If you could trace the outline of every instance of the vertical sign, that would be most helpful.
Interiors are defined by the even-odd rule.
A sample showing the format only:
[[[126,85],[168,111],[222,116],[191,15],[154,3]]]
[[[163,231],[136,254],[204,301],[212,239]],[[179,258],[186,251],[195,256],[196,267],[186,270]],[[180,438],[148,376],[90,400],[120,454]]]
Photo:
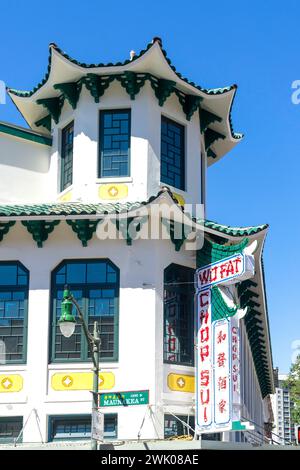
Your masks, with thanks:
[[[232,359],[231,366],[231,372],[232,394],[232,405],[233,409],[232,412],[233,416],[232,417],[233,421],[239,421],[241,418],[241,403],[240,380],[240,343],[239,320],[236,314],[231,318],[230,322],[231,328],[231,355]]]
[[[211,302],[212,286],[221,285],[229,285],[254,276],[254,255],[239,253],[232,256],[203,267],[197,270],[195,279],[197,284],[196,301],[197,336],[196,373],[196,429],[198,433],[227,431],[240,429],[250,429],[250,424],[245,422],[241,423],[240,367],[239,322],[238,314],[228,318],[212,321],[212,307]]]
[[[214,421],[216,425],[226,425],[229,423],[231,415],[231,399],[230,392],[231,387],[230,374],[231,370],[230,365],[231,365],[230,354],[230,322],[226,319],[215,321],[213,327],[214,335],[213,333],[214,351]]]
[[[92,438],[99,441],[102,441],[104,436],[104,414],[99,411],[101,410],[97,409],[93,409],[92,414]]]
[[[197,342],[198,346],[197,351],[197,369],[199,370],[199,374],[196,378],[196,393],[197,425],[200,427],[206,427],[211,426],[212,422],[212,347],[212,329],[211,306],[211,289],[206,289],[197,294]]]

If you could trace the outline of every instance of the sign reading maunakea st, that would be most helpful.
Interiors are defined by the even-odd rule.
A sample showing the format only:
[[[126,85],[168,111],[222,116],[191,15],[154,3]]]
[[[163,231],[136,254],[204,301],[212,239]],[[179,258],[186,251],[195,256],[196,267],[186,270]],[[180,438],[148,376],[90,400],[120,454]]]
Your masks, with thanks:
[[[241,422],[240,383],[239,319],[237,314],[232,317],[212,321],[213,316],[212,307],[212,286],[233,284],[252,277],[254,273],[254,256],[246,253],[239,253],[235,255],[203,267],[196,271],[196,282],[197,286],[196,297],[197,338],[196,369],[196,433],[218,432],[249,428],[249,423]]]
[[[129,391],[123,392],[103,393],[99,394],[99,406],[102,407],[119,406],[123,406],[144,405],[149,404],[149,390],[145,390],[141,391]]]

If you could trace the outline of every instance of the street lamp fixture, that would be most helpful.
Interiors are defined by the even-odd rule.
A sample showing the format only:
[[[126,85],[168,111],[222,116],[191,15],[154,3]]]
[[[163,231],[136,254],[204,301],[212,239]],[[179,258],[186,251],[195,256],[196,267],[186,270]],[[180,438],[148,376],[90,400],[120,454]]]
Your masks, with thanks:
[[[72,299],[71,301],[70,298],[70,292],[66,287],[63,294],[63,298],[61,306],[61,316],[59,321],[59,325],[60,329],[62,335],[67,338],[71,337],[75,330],[76,324],[76,320],[72,313],[73,305]]]
[[[94,322],[93,334],[91,334],[86,323],[82,312],[78,303],[71,293],[67,285],[64,286],[63,299],[61,305],[61,316],[58,323],[62,335],[68,338],[74,333],[76,325],[76,320],[72,312],[73,304],[78,312],[78,316],[83,328],[85,336],[89,345],[90,350],[93,363],[93,390],[92,415],[97,412],[98,406],[99,376],[99,372],[100,338],[98,326],[98,321]],[[97,440],[92,438],[91,439],[91,450],[97,450]]]

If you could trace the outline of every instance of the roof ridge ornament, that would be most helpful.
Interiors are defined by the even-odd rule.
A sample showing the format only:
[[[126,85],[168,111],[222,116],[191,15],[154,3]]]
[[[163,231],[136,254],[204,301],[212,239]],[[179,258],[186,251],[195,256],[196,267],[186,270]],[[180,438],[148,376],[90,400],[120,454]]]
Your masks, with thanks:
[[[157,36],[153,37],[152,42],[153,45],[155,42],[159,43],[159,44],[162,48],[162,39],[160,37]]]

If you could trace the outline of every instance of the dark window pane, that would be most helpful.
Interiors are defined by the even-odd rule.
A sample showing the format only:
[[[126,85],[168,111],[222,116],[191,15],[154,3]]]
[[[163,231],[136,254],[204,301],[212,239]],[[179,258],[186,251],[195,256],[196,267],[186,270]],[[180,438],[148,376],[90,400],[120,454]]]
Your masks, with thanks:
[[[195,416],[179,415],[178,417],[179,419],[172,415],[167,415],[167,413],[164,417],[164,437],[167,438],[174,436],[193,435],[193,431],[195,428]],[[188,426],[184,425],[185,422]]]
[[[185,177],[184,132],[184,127],[162,116],[161,127],[161,182],[168,184],[176,188],[183,190],[185,189]]]
[[[0,285],[17,285],[17,266],[15,265],[0,265]]]
[[[67,265],[67,273],[66,280],[67,284],[84,284],[86,281],[86,264],[84,263],[71,263]]]
[[[14,441],[19,435],[22,429],[23,425],[23,418],[21,417],[0,417],[0,442],[3,443],[13,443]],[[21,436],[18,441],[18,442],[22,442]]]
[[[116,360],[117,354],[117,341],[118,313],[117,301],[119,288],[116,269],[106,260],[91,261],[86,261],[66,262],[57,270],[58,274],[54,271],[52,279],[53,305],[52,323],[53,327],[52,342],[53,360],[80,360],[85,361],[90,360],[90,352],[82,327],[79,322],[76,326],[74,334],[69,338],[64,338],[61,334],[58,322],[61,316],[61,304],[63,297],[63,290],[60,277],[64,277],[64,272],[67,272],[66,278],[73,296],[76,298],[86,321],[91,332],[93,332],[94,322],[98,321],[101,340],[101,346],[100,359],[111,360]],[[73,305],[73,314],[76,318],[78,312]],[[1,310],[1,300],[0,302],[0,312]],[[78,284],[81,288],[77,288]]]
[[[164,361],[179,364],[193,365],[194,359],[194,270],[183,266],[172,264],[165,270],[164,283]]]
[[[87,282],[90,283],[105,283],[107,282],[106,273],[107,263],[103,263],[99,262],[100,263],[91,263],[87,265]]]
[[[90,439],[91,435],[91,415],[85,415],[83,416],[69,416],[51,417],[50,420],[51,425],[50,428],[50,440],[79,439]],[[112,439],[117,437],[117,414],[104,414],[104,439]]]
[[[100,116],[100,170],[99,177],[114,177],[129,176],[130,141],[130,111],[126,110],[124,111],[101,111]]]
[[[28,287],[28,274],[25,268],[24,269],[17,263],[10,262],[0,264],[0,340],[4,343],[5,349],[1,352],[1,356],[6,363],[15,362],[23,362],[25,353],[24,346],[26,341],[25,336],[26,332],[27,312],[27,307]]]
[[[61,151],[61,191],[62,191],[72,184],[73,174],[73,146],[74,126],[73,122],[62,130]]]

